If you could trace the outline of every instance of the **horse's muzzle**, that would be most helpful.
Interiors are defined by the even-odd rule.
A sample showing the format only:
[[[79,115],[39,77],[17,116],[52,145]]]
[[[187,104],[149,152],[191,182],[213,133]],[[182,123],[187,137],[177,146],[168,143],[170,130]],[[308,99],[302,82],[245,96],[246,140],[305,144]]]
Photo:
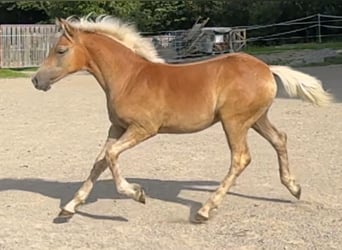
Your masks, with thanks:
[[[36,89],[46,91],[50,89],[51,88],[50,84],[46,83],[42,83],[42,81],[38,81],[40,80],[38,78],[36,74],[35,76],[33,76],[31,80],[33,84]]]

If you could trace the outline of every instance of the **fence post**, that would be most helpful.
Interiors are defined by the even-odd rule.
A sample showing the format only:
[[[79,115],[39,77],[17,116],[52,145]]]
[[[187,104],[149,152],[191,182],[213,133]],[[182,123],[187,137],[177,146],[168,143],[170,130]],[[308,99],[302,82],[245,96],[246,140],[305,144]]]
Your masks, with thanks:
[[[321,14],[319,13],[317,14],[318,22],[318,43],[322,43],[321,34]]]

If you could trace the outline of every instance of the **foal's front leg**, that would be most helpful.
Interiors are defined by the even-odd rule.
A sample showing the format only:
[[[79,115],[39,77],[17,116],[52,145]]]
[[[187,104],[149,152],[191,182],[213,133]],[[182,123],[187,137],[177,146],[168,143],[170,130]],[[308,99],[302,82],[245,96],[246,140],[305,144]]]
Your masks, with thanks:
[[[156,134],[156,132],[152,132],[140,127],[130,126],[122,136],[113,144],[107,149],[106,154],[106,159],[113,176],[113,179],[116,186],[118,192],[127,196],[133,199],[138,202],[145,203],[145,195],[144,191],[140,185],[128,182],[121,174],[118,164],[118,158],[121,153],[126,150],[134,146],[152,136]]]
[[[72,200],[67,203],[62,209],[59,215],[61,217],[70,218],[74,214],[77,207],[85,202],[90,193],[93,188],[94,184],[103,171],[107,168],[108,164],[105,158],[105,153],[108,148],[123,134],[123,130],[116,126],[112,125],[109,130],[108,135],[106,142],[101,151],[96,158],[95,162],[91,171],[88,177],[77,192],[75,194]]]

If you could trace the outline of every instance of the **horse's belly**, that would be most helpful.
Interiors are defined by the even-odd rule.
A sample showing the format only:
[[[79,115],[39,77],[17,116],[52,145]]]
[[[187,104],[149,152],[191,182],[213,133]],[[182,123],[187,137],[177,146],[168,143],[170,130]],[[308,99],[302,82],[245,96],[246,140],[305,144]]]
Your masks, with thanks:
[[[163,124],[159,130],[160,133],[191,133],[200,131],[205,129],[209,127],[216,122],[217,122],[217,120],[213,114],[211,115],[207,115],[197,116],[197,117],[193,115],[183,116],[176,116],[169,119]]]

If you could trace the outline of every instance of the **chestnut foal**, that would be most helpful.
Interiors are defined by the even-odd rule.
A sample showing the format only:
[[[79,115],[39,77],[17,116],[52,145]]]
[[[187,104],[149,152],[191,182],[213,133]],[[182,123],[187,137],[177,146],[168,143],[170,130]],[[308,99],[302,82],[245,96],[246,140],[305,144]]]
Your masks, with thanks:
[[[84,20],[56,20],[61,31],[59,39],[31,81],[37,89],[46,91],[55,83],[71,73],[85,69],[96,78],[106,95],[109,118],[111,122],[107,140],[96,160],[88,178],[77,192],[72,200],[63,207],[59,216],[69,218],[75,213],[76,207],[85,202],[95,182],[102,172],[109,166],[118,192],[145,204],[145,194],[141,186],[128,182],[121,174],[117,159],[122,152],[159,133],[190,133],[205,129],[217,122],[221,122],[231,151],[231,164],[228,172],[217,189],[198,211],[195,217],[197,221],[202,222],[207,220],[212,209],[218,207],[230,187],[250,162],[251,158],[247,144],[247,132],[251,127],[272,144],[278,155],[281,182],[296,198],[300,199],[301,189],[290,172],[286,144],[286,134],[277,130],[267,117],[268,111],[276,95],[277,87],[274,75],[278,76],[288,94],[320,106],[327,104],[332,100],[331,96],[323,90],[320,81],[313,77],[284,66],[269,66],[252,56],[241,53],[228,54],[200,62],[176,65],[167,64],[158,55],[152,44],[147,40],[141,37],[133,27],[109,16],[103,16],[93,21]]]

